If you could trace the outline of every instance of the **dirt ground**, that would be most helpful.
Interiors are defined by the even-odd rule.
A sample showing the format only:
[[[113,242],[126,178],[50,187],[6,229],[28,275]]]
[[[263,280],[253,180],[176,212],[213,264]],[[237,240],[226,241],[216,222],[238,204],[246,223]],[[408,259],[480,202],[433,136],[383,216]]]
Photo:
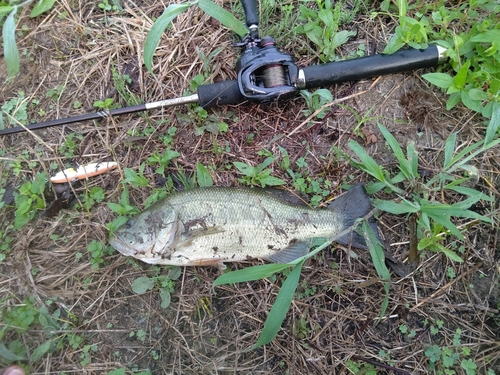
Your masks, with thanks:
[[[123,188],[123,168],[137,168],[144,163],[150,188],[129,188],[131,204],[141,208],[153,189],[166,182],[146,161],[155,151],[170,147],[181,155],[167,167],[166,175],[194,173],[197,161],[210,166],[215,185],[237,186],[240,175],[231,165],[235,160],[255,165],[263,161],[262,149],[279,156],[285,148],[293,163],[304,157],[308,176],[331,180],[331,196],[341,193],[340,184],[370,181],[370,177],[353,168],[332,149],[332,145],[348,153],[347,141],[354,139],[365,146],[366,151],[389,170],[396,170],[396,163],[376,125],[379,121],[397,138],[403,148],[413,140],[419,152],[419,167],[431,174],[439,170],[443,156],[443,144],[451,132],[458,132],[460,148],[480,140],[484,133],[484,119],[461,106],[446,112],[445,96],[422,80],[420,71],[331,87],[336,98],[353,97],[332,109],[324,119],[304,124],[304,102],[301,98],[265,105],[246,103],[209,112],[229,125],[227,133],[197,135],[194,128],[205,124],[182,121],[182,115],[192,114],[186,106],[50,128],[0,138],[0,177],[4,188],[15,190],[38,172],[54,173],[53,162],[63,165],[116,160],[120,169],[73,186],[79,196],[95,186],[105,189],[105,199],[86,210],[72,205],[51,218],[39,216],[18,231],[8,230],[12,248],[0,266],[0,299],[4,310],[33,295],[38,305],[52,301],[49,310],[60,309],[71,324],[71,331],[85,338],[81,345],[66,344],[30,365],[32,374],[78,373],[101,374],[123,367],[129,374],[149,369],[154,374],[363,374],[370,369],[379,374],[431,374],[426,349],[434,345],[451,348],[458,329],[462,346],[471,352],[465,356],[477,363],[477,374],[500,373],[500,305],[498,220],[492,225],[470,222],[462,244],[464,263],[454,263],[440,253],[425,253],[417,269],[403,278],[392,273],[388,313],[378,322],[384,295],[383,283],[371,282],[377,275],[368,251],[335,245],[304,266],[297,294],[277,338],[263,348],[246,352],[256,341],[284,277],[215,288],[211,285],[220,272],[216,267],[186,267],[175,284],[170,307],[162,309],[158,288],[139,296],[130,289],[135,278],[169,272],[111,252],[99,268],[92,267],[88,246],[94,240],[107,244],[108,231],[105,225],[117,217],[105,203],[118,201]],[[31,20],[23,13],[18,41],[22,57],[21,74],[9,83],[0,57],[0,104],[23,92],[27,100],[30,123],[94,112],[93,102],[111,97],[121,106],[129,105],[116,87],[112,70],[131,76],[127,91],[148,102],[186,95],[192,78],[206,69],[198,51],[207,55],[222,46],[220,53],[208,63],[208,74],[212,82],[235,78],[235,65],[239,52],[230,46],[235,36],[195,7],[181,15],[162,39],[154,60],[154,75],[148,73],[142,62],[142,49],[153,18],[160,16],[167,4],[148,0],[124,2],[122,11],[102,13],[97,1],[63,0],[41,19]],[[494,194],[497,202],[491,207],[477,206],[477,213],[492,212],[497,218],[500,184],[498,147],[472,161],[480,172],[471,187]],[[405,263],[409,249],[409,226],[406,218],[380,212],[378,224],[393,258]],[[382,51],[393,26],[364,17],[351,23],[358,33],[342,53],[363,43]],[[300,67],[318,62],[305,41],[283,41],[283,50],[294,55]],[[19,336],[33,349],[43,338],[43,330],[31,329]],[[0,209],[0,222],[14,221],[14,206]],[[273,175],[292,183],[285,171],[275,165]],[[178,129],[167,147],[163,137],[173,125]],[[59,97],[47,97],[47,93],[59,86],[64,88]],[[20,157],[23,163],[18,174],[12,172],[12,164]],[[358,121],[349,108],[368,120],[357,130]],[[232,270],[260,262],[256,261],[229,265]],[[347,367],[348,360],[362,367],[357,373]],[[77,140],[72,153],[67,152],[68,139]],[[12,331],[1,339],[6,343],[17,334]],[[451,204],[454,197],[435,197]],[[457,364],[453,369],[459,374],[467,373]],[[47,203],[54,199],[48,188]]]

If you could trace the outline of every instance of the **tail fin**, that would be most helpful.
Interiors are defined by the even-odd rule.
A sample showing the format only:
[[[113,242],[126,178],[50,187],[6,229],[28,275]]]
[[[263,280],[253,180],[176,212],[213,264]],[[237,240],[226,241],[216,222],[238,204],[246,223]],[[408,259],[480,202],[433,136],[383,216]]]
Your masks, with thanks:
[[[369,213],[372,207],[371,206],[370,199],[365,190],[363,184],[356,184],[345,194],[337,199],[328,206],[329,209],[337,213],[343,225],[343,229],[347,228],[353,225],[356,220],[363,217]],[[367,248],[364,238],[353,230],[349,233],[335,240],[336,242],[344,244],[350,244],[353,246],[361,248]],[[369,223],[372,229],[378,238],[378,228],[372,216],[369,220]]]

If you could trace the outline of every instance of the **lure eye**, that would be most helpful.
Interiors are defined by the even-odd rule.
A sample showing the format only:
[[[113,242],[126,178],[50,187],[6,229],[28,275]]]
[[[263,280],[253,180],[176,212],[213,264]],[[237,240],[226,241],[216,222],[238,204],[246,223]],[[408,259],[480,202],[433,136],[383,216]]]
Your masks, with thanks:
[[[135,219],[131,218],[133,219],[129,219],[125,224],[126,228],[128,229],[132,227],[135,223]]]

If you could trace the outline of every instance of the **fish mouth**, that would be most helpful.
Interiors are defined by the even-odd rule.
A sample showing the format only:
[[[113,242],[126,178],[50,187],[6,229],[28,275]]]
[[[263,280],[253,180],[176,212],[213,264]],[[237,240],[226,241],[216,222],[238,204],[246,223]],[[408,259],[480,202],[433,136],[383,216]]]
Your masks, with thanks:
[[[120,235],[116,234],[114,234],[109,240],[109,244],[116,250],[122,254],[126,256],[136,256],[137,252],[137,251],[130,247],[127,243]]]
[[[109,243],[113,248],[125,256],[131,256],[142,261],[146,263],[153,264],[157,264],[163,258],[159,257],[152,257],[154,245],[146,251],[138,251],[131,247],[123,237],[117,234],[115,234],[110,238]]]

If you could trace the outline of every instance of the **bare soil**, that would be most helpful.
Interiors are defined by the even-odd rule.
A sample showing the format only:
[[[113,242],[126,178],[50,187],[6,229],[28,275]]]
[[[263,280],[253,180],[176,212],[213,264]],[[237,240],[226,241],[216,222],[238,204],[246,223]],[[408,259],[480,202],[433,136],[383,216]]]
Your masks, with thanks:
[[[130,288],[135,278],[167,272],[112,252],[98,269],[91,267],[87,245],[94,240],[107,243],[107,224],[116,216],[105,203],[118,201],[123,187],[123,168],[137,168],[158,149],[161,154],[166,148],[161,138],[172,125],[178,128],[170,147],[181,154],[167,169],[166,175],[194,173],[197,162],[213,166],[212,176],[216,185],[237,186],[239,174],[230,164],[236,160],[255,165],[263,161],[262,149],[281,156],[280,146],[287,150],[292,163],[304,157],[309,177],[319,176],[332,182],[331,196],[339,195],[341,183],[366,182],[371,179],[339,158],[332,145],[349,154],[348,141],[354,139],[365,146],[368,153],[389,170],[396,170],[396,161],[379,132],[377,122],[387,127],[404,148],[411,140],[417,145],[420,169],[431,175],[442,166],[444,140],[453,132],[459,133],[459,148],[479,141],[484,135],[484,119],[460,106],[446,112],[444,96],[420,78],[421,72],[393,75],[331,88],[336,98],[353,97],[333,107],[324,119],[305,122],[303,99],[263,105],[248,102],[210,112],[228,123],[228,133],[195,135],[195,125],[180,122],[178,114],[190,114],[187,106],[63,126],[0,138],[0,175],[5,188],[15,189],[41,171],[54,172],[50,165],[57,162],[60,167],[110,160],[119,161],[120,169],[72,186],[78,196],[96,185],[106,190],[106,199],[86,211],[73,204],[51,217],[37,217],[22,229],[8,232],[14,239],[10,253],[0,266],[0,299],[6,308],[20,304],[25,296],[34,296],[39,304],[54,300],[51,309],[60,308],[74,325],[74,332],[85,336],[84,344],[75,348],[68,345],[30,365],[32,374],[74,373],[101,374],[123,366],[130,372],[149,369],[153,374],[350,374],[347,360],[374,367],[379,374],[430,374],[425,349],[430,346],[453,347],[453,335],[461,329],[461,344],[470,350],[470,357],[478,366],[479,375],[491,368],[500,374],[499,261],[500,253],[498,219],[494,226],[472,222],[462,243],[464,263],[454,263],[438,252],[424,254],[417,269],[404,277],[392,275],[388,313],[378,321],[384,295],[368,251],[335,245],[305,265],[297,295],[276,339],[263,348],[246,352],[256,341],[284,278],[212,288],[213,281],[221,272],[215,267],[191,267],[183,269],[168,309],[161,308],[157,289],[140,296]],[[197,49],[208,55],[218,47],[224,48],[210,63],[210,81],[234,79],[238,51],[230,47],[234,39],[226,29],[194,7],[180,17],[165,34],[154,57],[154,76],[142,65],[142,49],[153,18],[161,15],[166,4],[149,0],[123,2],[124,11],[103,13],[96,1],[60,1],[46,16],[32,21],[24,9],[19,25],[28,25],[18,40],[23,57],[21,74],[10,82],[0,57],[0,104],[16,96],[21,89],[26,95],[31,123],[91,112],[95,101],[113,97],[120,106],[129,105],[119,94],[112,78],[113,69],[132,78],[128,90],[146,102],[184,96],[189,88],[190,80],[205,69]],[[393,258],[405,263],[409,252],[409,226],[406,218],[380,212],[377,221]],[[493,193],[497,201],[492,207],[476,207],[477,212],[498,214],[500,160],[497,148],[473,161],[480,173],[470,187]],[[345,54],[362,42],[381,50],[394,26],[390,19],[385,25],[365,17],[352,23],[359,33],[344,50]],[[286,44],[287,53],[294,53],[300,67],[318,62],[313,55],[305,54],[307,41]],[[131,204],[141,209],[152,188],[131,189]],[[149,165],[144,172],[153,188],[165,182]],[[33,347],[42,340],[41,331],[31,330],[21,336]],[[14,206],[0,210],[0,221],[14,221]],[[79,136],[73,154],[66,153],[63,145],[71,137]],[[96,345],[89,353],[90,362],[82,366],[83,345]],[[57,99],[46,97],[46,93],[61,84],[65,89]],[[10,166],[21,156],[24,166],[16,176]],[[289,175],[275,165],[274,175],[291,183]],[[370,117],[360,128],[350,108],[361,117]],[[455,197],[441,196],[435,200],[453,204]],[[259,261],[228,265],[237,270]],[[458,363],[454,369],[457,374],[466,374]],[[54,195],[49,192],[45,197],[49,204]],[[1,339],[8,343],[13,332]],[[457,277],[447,277],[451,269]],[[430,328],[440,326],[437,334]]]

